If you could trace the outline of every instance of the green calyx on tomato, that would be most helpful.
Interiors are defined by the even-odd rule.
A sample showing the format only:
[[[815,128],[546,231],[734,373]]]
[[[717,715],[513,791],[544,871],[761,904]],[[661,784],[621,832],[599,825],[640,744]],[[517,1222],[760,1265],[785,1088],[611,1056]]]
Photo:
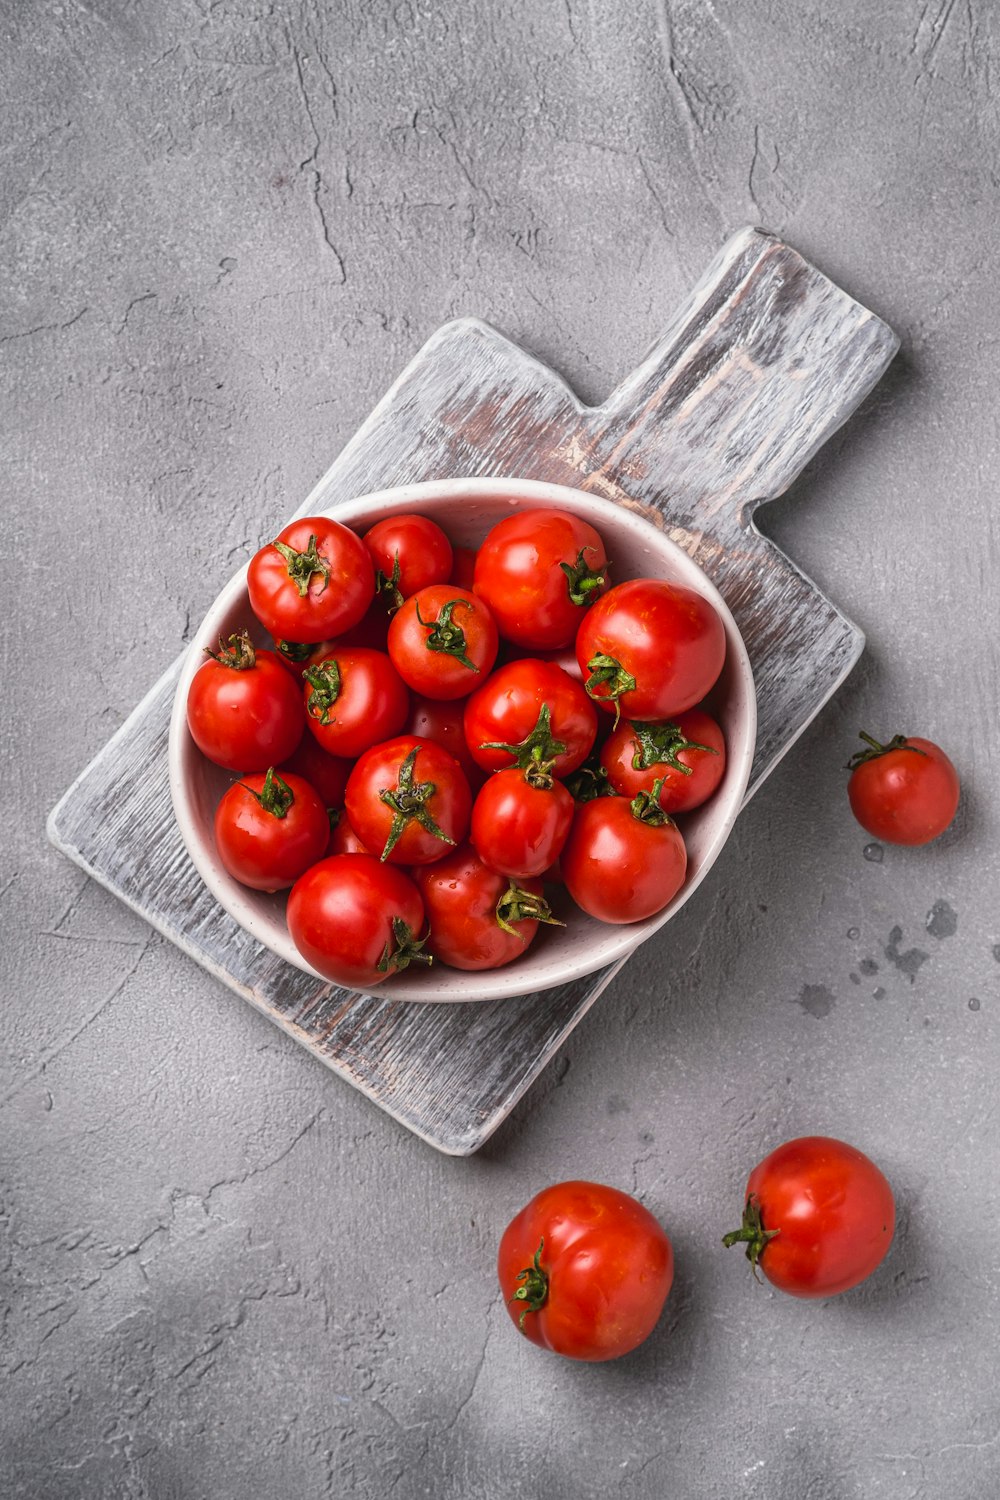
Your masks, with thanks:
[[[544,1237],[534,1255],[532,1265],[522,1270],[515,1279],[521,1283],[510,1300],[524,1303],[518,1322],[519,1328],[523,1331],[528,1312],[538,1312],[545,1305],[549,1288],[549,1277],[541,1266],[540,1259],[544,1246]]]
[[[519,932],[513,924],[523,921],[531,920],[551,925],[566,925],[553,915],[550,906],[543,896],[536,895],[519,886],[513,877],[509,877],[508,889],[500,895],[495,908],[497,925],[504,931],[524,940],[524,934]]]
[[[394,814],[386,843],[379,858],[384,862],[411,821],[415,821],[428,832],[448,845],[454,845],[455,841],[446,834],[434,820],[426,804],[437,790],[434,782],[414,782],[414,766],[419,747],[415,746],[408,754],[400,767],[395,789],[384,788],[378,792],[379,798]]]
[[[285,561],[288,575],[295,585],[300,597],[304,597],[308,594],[312,578],[318,574],[322,579],[321,594],[329,584],[330,572],[329,562],[317,551],[317,536],[311,533],[308,548],[303,551],[296,551],[286,543],[277,540],[272,544]]]
[[[739,1243],[745,1244],[745,1254],[752,1267],[755,1278],[759,1280],[758,1267],[761,1256],[769,1242],[779,1234],[780,1230],[767,1230],[763,1225],[759,1200],[752,1194],[748,1197],[744,1210],[741,1227],[724,1235],[722,1243],[727,1249]]]
[[[609,701],[615,704],[615,721],[616,727],[620,716],[620,705],[619,700],[622,694],[636,689],[636,679],[632,674],[628,673],[617,659],[605,653],[598,653],[586,663],[591,674],[584,684],[585,689],[589,696],[599,702]]]
[[[256,665],[256,652],[249,635],[245,630],[231,635],[226,643],[220,636],[218,652],[213,652],[211,648],[205,647],[206,655],[222,666],[239,671],[249,670]]]
[[[568,594],[571,602],[575,605],[583,606],[589,603],[592,594],[603,587],[607,581],[606,570],[592,569],[586,561],[584,556],[588,552],[594,553],[598,550],[593,547],[585,547],[579,552],[575,563],[560,562],[559,566],[566,576]]]
[[[688,776],[693,775],[693,768],[678,759],[680,751],[691,749],[717,755],[717,751],[708,746],[687,739],[676,723],[658,724],[638,723],[631,721],[635,749],[631,762],[633,769],[642,770],[660,764],[668,765],[674,770]]]
[[[659,801],[665,778],[657,778],[650,791],[639,791],[630,803],[631,812],[637,820],[651,827],[660,827],[671,824],[672,820],[660,805]]]
[[[336,660],[331,658],[314,667],[308,668],[302,675],[312,690],[309,696],[307,706],[308,713],[321,724],[326,725],[331,721],[331,710],[339,698],[342,687],[342,681],[339,665]]]
[[[577,804],[584,804],[602,797],[619,795],[610,782],[606,768],[592,755],[578,769],[565,779],[564,783]]]
[[[448,600],[440,609],[436,621],[426,621],[420,614],[419,605],[416,606],[416,617],[419,623],[430,632],[425,642],[427,649],[436,652],[451,655],[463,665],[478,674],[479,669],[466,653],[467,643],[465,633],[452,617],[456,606],[460,605],[470,611],[473,607],[461,599]]]
[[[548,703],[543,703],[534,727],[524,739],[516,744],[501,742],[483,742],[480,748],[502,750],[510,755],[514,766],[527,772],[530,768],[545,766],[547,771],[557,757],[566,752],[566,744],[554,738],[551,732],[551,711]],[[551,784],[551,775],[544,784]]]
[[[375,592],[376,596],[384,594],[387,605],[393,611],[398,610],[404,602],[404,598],[399,586],[401,573],[398,549],[394,555],[391,574],[387,575],[380,568],[375,571]]]
[[[264,811],[282,820],[296,800],[291,787],[276,771],[272,765],[267,771],[263,785],[259,794],[244,783],[239,783],[259,804]]]
[[[434,962],[432,953],[424,951],[428,938],[418,940],[409,925],[401,917],[394,917],[392,921],[392,941],[395,946],[391,947],[387,941],[376,967],[381,974],[388,974],[402,972],[414,961],[431,966]]]
[[[311,654],[315,650],[315,646],[310,644],[279,639],[275,643],[275,649],[277,654],[290,664],[298,665],[307,660]]]
[[[889,742],[882,744],[862,730],[859,735],[868,748],[855,752],[845,769],[852,771],[862,764],[875,760],[884,755],[897,750],[909,750],[915,754],[926,757],[926,752],[908,742],[907,736],[895,735]]]

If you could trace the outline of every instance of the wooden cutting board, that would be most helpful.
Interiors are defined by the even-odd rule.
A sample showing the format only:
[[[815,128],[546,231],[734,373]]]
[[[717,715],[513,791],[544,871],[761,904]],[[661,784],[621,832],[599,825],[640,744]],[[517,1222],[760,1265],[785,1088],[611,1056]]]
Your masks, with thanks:
[[[749,796],[848,674],[863,647],[862,633],[752,524],[755,506],[780,494],[875,385],[899,346],[893,331],[778,240],[747,228],[732,237],[638,367],[600,407],[584,407],[556,374],[482,322],[469,318],[446,324],[426,343],[302,506],[304,515],[395,484],[453,476],[510,476],[555,481],[599,494],[647,515],[697,560],[723,593],[742,631],[753,666],[758,695],[759,734]],[[475,1151],[500,1124],[621,965],[553,990],[480,1004],[424,1005],[353,994],[291,968],[249,937],[210,897],[189,860],[170,810],[166,735],[179,661],[156,685],[50,814],[49,836],[58,848],[395,1119],[442,1151],[460,1156]]]

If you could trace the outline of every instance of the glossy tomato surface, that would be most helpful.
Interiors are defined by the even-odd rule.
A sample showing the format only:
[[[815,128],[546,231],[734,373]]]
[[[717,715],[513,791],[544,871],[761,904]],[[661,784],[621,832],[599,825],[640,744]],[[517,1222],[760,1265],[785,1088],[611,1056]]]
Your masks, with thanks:
[[[312,864],[324,857],[329,835],[329,821],[324,804],[309,782],[291,772],[281,775],[250,773],[226,790],[215,812],[214,827],[215,845],[223,865],[236,880],[253,889],[272,891],[288,888]]]
[[[406,600],[392,619],[388,634],[388,651],[401,677],[414,691],[426,697],[448,700],[465,697],[486,679],[496,659],[499,642],[496,625],[486,604],[473,594],[452,584],[427,586]]]
[[[206,758],[225,768],[243,772],[266,771],[270,766],[279,764],[292,754],[302,738],[304,723],[300,693],[290,673],[272,652],[253,648],[247,636],[231,638],[231,645],[201,666],[192,679],[187,702],[187,721],[193,739]]]
[[[725,632],[721,617],[707,598],[684,585],[657,579],[639,578],[623,582],[605,593],[583,617],[575,649],[587,692],[605,709],[633,720],[666,721],[700,703],[721,674],[726,652]]]
[[[537,934],[540,920],[552,920],[540,879],[516,881],[487,867],[467,844],[413,874],[423,899],[431,932],[429,944],[435,956],[450,966],[467,972],[500,968],[523,955]]]
[[[922,737],[895,737],[884,746],[864,735],[869,748],[856,756],[848,786],[849,803],[857,820],[866,831],[883,842],[906,846],[921,846],[940,836],[952,823],[958,808],[960,793],[959,775],[950,759],[938,745]]]
[[[497,1274],[510,1318],[529,1341],[558,1354],[578,1360],[600,1361],[618,1358],[639,1346],[655,1328],[673,1280],[673,1253],[669,1239],[656,1218],[634,1198],[617,1189],[585,1181],[568,1181],[544,1189],[511,1221],[500,1240]]]
[[[606,923],[623,924],[645,919],[666,907],[683,885],[687,864],[686,848],[679,830],[671,820],[653,824],[637,816],[629,799],[618,796],[600,796],[577,807],[570,831],[559,857],[564,884],[576,903],[588,914]]]
[[[359,758],[348,780],[344,798],[348,818],[365,846],[385,860],[404,865],[426,864],[443,856],[464,839],[468,831],[472,798],[469,785],[456,759],[436,743],[413,736],[399,736],[371,748]]]
[[[303,697],[307,728],[325,751],[348,759],[355,758],[379,741],[399,734],[409,713],[410,694],[386,653],[368,647],[335,647],[321,659],[308,667],[304,674]]]
[[[294,753],[283,762],[279,768],[282,775],[291,772],[305,779],[315,789],[326,809],[342,807],[347,779],[352,767],[352,761],[326,753],[311,734],[305,733]]]
[[[425,924],[423,904],[414,882],[402,871],[366,854],[343,854],[321,860],[309,868],[294,884],[288,899],[287,916],[289,931],[300,954],[320,973],[337,984],[372,988],[415,961],[427,961],[423,949],[418,947]]]
[[[276,640],[297,643],[318,642],[337,635],[360,622],[374,596],[374,570],[369,553],[360,538],[347,527],[326,517],[308,517],[293,521],[254,555],[249,565],[247,579],[251,610]]]
[[[726,1244],[745,1243],[748,1258],[778,1289],[800,1298],[821,1298],[840,1294],[867,1278],[884,1259],[893,1238],[896,1211],[891,1187],[880,1169],[858,1149],[837,1139],[811,1135],[785,1142],[755,1167],[748,1179],[743,1229],[726,1236]]]
[[[504,638],[527,649],[551,649],[566,646],[573,641],[586,610],[607,585],[607,558],[603,541],[595,528],[572,513],[551,508],[535,508],[505,517],[490,530],[479,549],[474,572],[474,591],[487,601]]]
[[[726,764],[725,740],[721,728],[715,719],[701,709],[691,709],[664,725],[622,720],[603,745],[600,758],[615,791],[630,798],[642,791],[651,793],[659,780],[658,803],[668,813],[690,811],[706,802],[722,781]]]
[[[449,538],[433,520],[419,514],[406,513],[386,518],[377,522],[362,536],[376,570],[376,589],[396,608],[410,595],[429,585],[448,582],[452,573],[453,553]]]
[[[559,781],[535,785],[521,769],[512,768],[493,773],[478,792],[472,810],[470,840],[482,861],[500,873],[519,878],[539,877],[559,856],[573,820],[574,804],[572,796]]]
[[[470,754],[484,770],[495,771],[513,764],[519,747],[536,733],[541,744],[545,737],[539,728],[540,715],[546,711],[548,737],[562,746],[551,759],[552,774],[562,778],[580,766],[587,757],[596,739],[598,713],[580,684],[556,664],[523,657],[495,670],[465,702],[464,731]]]

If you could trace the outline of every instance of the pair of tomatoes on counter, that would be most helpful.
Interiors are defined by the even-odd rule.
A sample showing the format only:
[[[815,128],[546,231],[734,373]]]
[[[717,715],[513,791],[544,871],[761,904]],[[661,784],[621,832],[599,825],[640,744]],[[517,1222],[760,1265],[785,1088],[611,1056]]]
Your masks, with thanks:
[[[491,528],[476,552],[454,547],[438,523],[416,513],[382,519],[361,536],[330,518],[296,520],[253,557],[247,574],[250,609],[274,641],[274,650],[255,647],[247,634],[232,637],[194,674],[186,709],[193,739],[209,760],[242,774],[217,806],[215,836],[219,857],[234,879],[268,892],[291,887],[286,916],[295,946],[318,971],[338,983],[370,987],[415,961],[438,960],[461,969],[497,968],[525,953],[541,923],[554,923],[544,884],[558,881],[580,909],[604,923],[633,923],[664,909],[683,884],[688,860],[675,818],[710,798],[725,772],[725,741],[716,719],[699,706],[720,676],[726,649],[723,622],[710,602],[693,589],[661,579],[636,578],[612,584],[604,543],[594,527],[570,512],[542,508],[512,513]]]

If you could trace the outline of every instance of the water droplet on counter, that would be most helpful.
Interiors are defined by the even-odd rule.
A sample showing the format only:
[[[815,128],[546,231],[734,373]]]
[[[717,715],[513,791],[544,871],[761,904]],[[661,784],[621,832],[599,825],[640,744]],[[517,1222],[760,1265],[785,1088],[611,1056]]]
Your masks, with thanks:
[[[797,1001],[805,1013],[817,1019],[825,1018],[833,1010],[835,1003],[835,997],[826,986],[808,984],[803,986]]]
[[[971,1011],[978,1011],[980,1008],[980,1000],[975,997],[971,997],[968,1003],[968,1006]]]
[[[863,856],[866,861],[878,864],[882,864],[884,857],[884,851],[881,845],[877,843],[873,843],[866,846],[863,851]]]
[[[879,965],[873,959],[866,957],[860,961],[859,968],[861,973],[867,976],[871,976],[878,972]]]
[[[852,940],[857,940],[860,935],[860,929],[856,927],[850,927],[847,932],[847,937]]]
[[[927,915],[925,923],[925,928],[933,937],[941,939],[953,936],[957,930],[958,922],[957,915],[947,901],[937,900]]]
[[[861,976],[857,973],[852,971],[849,975],[850,982],[856,985],[860,985],[861,981]]]
[[[884,998],[886,993],[885,989],[881,986],[877,986],[873,989],[872,994],[873,998],[879,1000]]]
[[[1000,963],[1000,943],[993,945],[992,953],[994,960]]]

